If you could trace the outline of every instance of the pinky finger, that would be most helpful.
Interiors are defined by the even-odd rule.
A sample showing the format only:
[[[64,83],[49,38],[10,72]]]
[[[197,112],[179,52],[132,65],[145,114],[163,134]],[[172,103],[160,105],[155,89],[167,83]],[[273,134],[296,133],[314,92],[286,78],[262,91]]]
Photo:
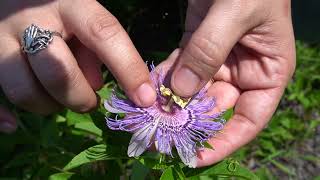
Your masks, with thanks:
[[[7,133],[7,134],[12,133],[17,129],[17,125],[15,116],[5,108],[1,106],[0,107],[0,132]]]

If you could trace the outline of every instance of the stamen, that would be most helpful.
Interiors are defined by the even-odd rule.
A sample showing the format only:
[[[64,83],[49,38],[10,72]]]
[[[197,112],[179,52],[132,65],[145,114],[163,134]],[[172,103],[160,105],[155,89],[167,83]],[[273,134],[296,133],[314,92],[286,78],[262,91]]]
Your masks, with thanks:
[[[172,98],[170,99],[168,105],[172,99],[173,101],[173,102],[182,108],[186,107],[186,106],[189,102],[192,99],[190,98],[186,99],[182,98],[181,97],[176,95],[168,88],[167,88],[163,85],[160,86],[160,91],[163,96],[168,97],[168,96]],[[172,101],[171,104],[172,106]]]
[[[173,98],[170,98],[170,99],[166,105],[163,105],[161,106],[163,110],[167,112],[171,112],[172,109],[171,108],[174,102]]]

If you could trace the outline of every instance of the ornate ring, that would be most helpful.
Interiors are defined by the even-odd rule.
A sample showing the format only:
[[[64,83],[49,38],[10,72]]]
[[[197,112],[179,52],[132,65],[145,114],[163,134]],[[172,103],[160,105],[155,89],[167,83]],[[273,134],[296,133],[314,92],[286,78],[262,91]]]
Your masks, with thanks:
[[[52,42],[53,38],[54,35],[62,38],[62,37],[61,33],[54,31],[46,30],[39,27],[33,24],[31,25],[25,29],[21,42],[22,42],[22,51],[23,51],[28,54],[34,54],[38,52],[43,49],[47,48],[50,43]]]

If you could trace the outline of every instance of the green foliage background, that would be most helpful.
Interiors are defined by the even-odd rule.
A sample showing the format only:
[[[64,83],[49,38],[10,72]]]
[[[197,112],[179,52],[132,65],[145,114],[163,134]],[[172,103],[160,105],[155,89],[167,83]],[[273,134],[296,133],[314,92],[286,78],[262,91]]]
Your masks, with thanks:
[[[297,70],[284,95],[277,111],[268,126],[253,142],[242,148],[225,160],[210,167],[198,169],[191,169],[184,167],[177,159],[170,160],[158,154],[150,152],[137,159],[129,159],[126,155],[127,146],[131,134],[109,131],[105,125],[105,114],[110,115],[100,106],[95,112],[84,114],[78,114],[66,109],[62,112],[45,117],[22,111],[8,102],[2,94],[0,97],[0,103],[6,105],[13,110],[18,118],[19,128],[15,134],[11,135],[0,134],[0,179],[49,179],[53,180],[78,179],[188,179],[196,180],[209,179],[278,179],[287,178],[296,179],[300,177],[299,169],[294,165],[293,160],[298,160],[319,167],[320,160],[319,155],[312,151],[307,151],[305,147],[308,141],[316,136],[316,129],[320,124],[320,49],[315,45],[308,44],[298,41],[296,45],[297,49]],[[160,2],[141,0],[111,0],[100,2],[105,6],[118,18],[130,35],[144,59],[159,62],[165,58],[178,44],[183,28],[184,14],[186,5],[184,1],[166,1]],[[96,93],[103,99],[107,99],[115,84],[112,75],[105,72],[105,87]],[[311,174],[307,177],[317,179],[316,174]]]

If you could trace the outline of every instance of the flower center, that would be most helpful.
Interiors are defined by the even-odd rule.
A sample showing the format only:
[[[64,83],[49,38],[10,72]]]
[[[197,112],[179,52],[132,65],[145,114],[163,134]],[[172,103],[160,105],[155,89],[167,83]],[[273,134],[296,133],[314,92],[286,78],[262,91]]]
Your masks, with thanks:
[[[163,85],[161,85],[160,88],[161,95],[165,97],[169,97],[170,98],[167,104],[166,105],[162,105],[161,108],[166,112],[172,112],[172,107],[174,103],[182,108],[183,108],[188,104],[191,99],[192,98],[187,99],[181,98],[182,97],[176,95],[168,88],[167,88]]]
[[[170,99],[166,105],[161,105],[161,108],[166,112],[171,113],[172,112],[172,108],[174,101],[171,97]]]

